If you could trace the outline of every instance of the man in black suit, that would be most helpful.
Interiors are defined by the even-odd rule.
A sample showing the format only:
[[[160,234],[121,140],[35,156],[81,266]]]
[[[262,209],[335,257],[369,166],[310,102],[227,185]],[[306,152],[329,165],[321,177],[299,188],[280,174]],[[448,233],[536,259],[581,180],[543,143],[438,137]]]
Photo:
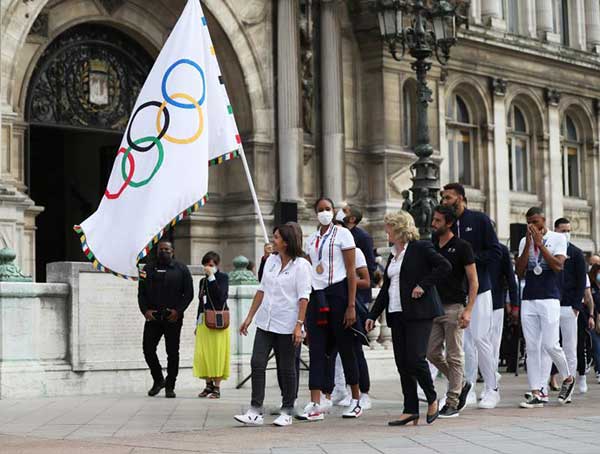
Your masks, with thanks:
[[[154,381],[152,388],[148,392],[148,396],[154,396],[159,393],[162,388],[166,388],[165,396],[169,398],[176,397],[174,390],[179,367],[179,354],[180,336],[183,320],[183,315],[193,298],[193,284],[191,274],[186,265],[174,259],[174,249],[170,241],[161,241],[158,245],[157,262],[146,264],[140,274],[138,289],[138,301],[139,307],[146,320],[143,337],[143,352]],[[167,374],[166,381],[163,377],[162,367],[156,353],[158,343],[164,334],[167,354]]]

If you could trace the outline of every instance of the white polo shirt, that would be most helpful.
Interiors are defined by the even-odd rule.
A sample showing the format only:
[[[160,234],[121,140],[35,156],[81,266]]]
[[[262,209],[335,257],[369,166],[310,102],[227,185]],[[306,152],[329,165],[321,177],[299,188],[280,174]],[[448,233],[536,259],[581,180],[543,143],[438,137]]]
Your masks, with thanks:
[[[366,258],[364,254],[361,249],[357,248],[355,248],[355,266],[356,270],[367,267]]]
[[[285,268],[281,270],[282,263],[279,254],[271,254],[265,264],[261,283],[258,290],[264,293],[262,304],[256,314],[256,326],[262,330],[280,334],[293,334],[298,319],[299,299],[309,299],[311,291],[311,265],[306,259],[300,257],[289,261]]]
[[[345,228],[331,224],[325,234],[321,235],[319,229],[310,236],[307,241],[305,246],[306,252],[311,258],[312,266],[312,285],[315,290],[321,290],[344,280],[347,276],[343,254],[343,251],[355,249],[355,244],[354,239],[350,231]],[[322,273],[317,272],[320,263],[322,267]]]

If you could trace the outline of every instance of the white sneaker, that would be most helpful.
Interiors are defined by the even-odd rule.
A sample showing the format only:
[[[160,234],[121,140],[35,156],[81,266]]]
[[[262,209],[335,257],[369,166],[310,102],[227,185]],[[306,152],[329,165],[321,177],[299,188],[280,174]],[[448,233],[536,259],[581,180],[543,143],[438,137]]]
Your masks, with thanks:
[[[477,396],[474,387],[469,392],[467,396],[467,400],[466,401],[467,405],[472,405],[477,404]]]
[[[588,388],[586,375],[578,375],[577,380],[578,388],[580,393],[583,394],[588,392]]]
[[[343,388],[335,387],[333,392],[331,395],[331,399],[334,404],[334,405],[338,405],[339,402],[345,399],[349,396],[349,394],[347,390]]]
[[[485,396],[487,390],[486,389],[485,387],[481,392],[479,396],[479,401],[483,400]]]
[[[496,376],[497,384],[499,384],[502,378],[502,375],[498,372],[496,372]]]
[[[321,394],[320,405],[321,410],[326,413],[330,412],[333,406],[333,402],[332,399],[328,399],[324,396],[326,395]]]
[[[276,426],[282,427],[292,425],[292,419],[291,415],[286,414],[282,414],[272,423]]]
[[[296,416],[297,419],[302,420],[311,421],[315,421],[324,420],[324,413],[319,404],[313,402],[309,402],[305,407],[302,413]]]
[[[343,407],[347,407],[351,404],[352,400],[352,398],[351,394],[347,394],[345,398],[336,403],[335,405]]]
[[[344,418],[357,418],[361,416],[363,411],[360,404],[360,400],[352,399],[350,404],[345,411],[342,416]]]
[[[237,421],[245,425],[254,426],[260,426],[264,424],[264,419],[262,414],[258,413],[259,412],[251,407],[245,414],[239,415],[235,415],[234,418]]]
[[[596,374],[596,378],[599,385],[600,383],[600,372],[599,372],[597,373]]]
[[[360,397],[360,405],[363,411],[364,410],[370,410],[372,407],[372,402],[369,395],[365,393],[362,393]]]
[[[491,409],[495,408],[500,401],[500,393],[496,390],[488,390],[485,394],[483,399],[478,403],[478,408],[483,409]]]

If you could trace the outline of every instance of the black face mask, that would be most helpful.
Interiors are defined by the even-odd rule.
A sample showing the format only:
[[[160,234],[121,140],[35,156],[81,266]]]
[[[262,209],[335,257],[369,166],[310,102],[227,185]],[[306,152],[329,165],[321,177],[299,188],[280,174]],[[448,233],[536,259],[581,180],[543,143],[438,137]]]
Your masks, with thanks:
[[[170,253],[163,251],[162,251],[158,253],[158,259],[159,263],[164,264],[169,264],[171,261],[171,257]]]

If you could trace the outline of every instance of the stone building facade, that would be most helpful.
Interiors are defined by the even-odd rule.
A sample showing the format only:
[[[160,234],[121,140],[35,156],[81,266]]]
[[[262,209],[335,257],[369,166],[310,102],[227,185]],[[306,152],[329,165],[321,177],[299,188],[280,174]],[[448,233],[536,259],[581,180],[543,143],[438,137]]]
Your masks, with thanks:
[[[376,20],[363,0],[202,0],[267,224],[275,222],[278,201],[298,206],[298,217],[308,232],[315,224],[311,205],[320,194],[339,202],[355,203],[364,208],[366,224],[380,244],[384,243],[381,221],[385,212],[402,207],[402,191],[410,187],[410,165],[413,161],[415,81],[409,60],[396,62],[380,41]],[[596,250],[600,237],[600,0],[472,0],[469,30],[463,30],[446,69],[434,64],[428,83],[434,92],[429,112],[432,143],[441,166],[441,184],[460,179],[467,187],[471,207],[486,210],[497,223],[499,236],[507,241],[511,222],[521,222],[528,206],[544,205],[549,219],[564,215],[573,219],[575,241],[588,251]],[[0,244],[15,248],[22,270],[43,279],[46,262],[83,260],[77,238],[69,227],[93,213],[101,197],[124,126],[141,83],[185,4],[184,0],[3,0],[1,26]],[[234,161],[210,169],[209,203],[203,210],[177,226],[173,234],[179,258],[195,265],[209,248],[222,251],[224,264],[239,254],[259,258],[263,244],[240,162]]]

